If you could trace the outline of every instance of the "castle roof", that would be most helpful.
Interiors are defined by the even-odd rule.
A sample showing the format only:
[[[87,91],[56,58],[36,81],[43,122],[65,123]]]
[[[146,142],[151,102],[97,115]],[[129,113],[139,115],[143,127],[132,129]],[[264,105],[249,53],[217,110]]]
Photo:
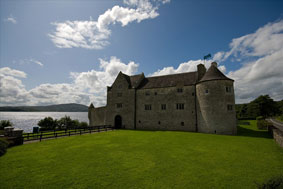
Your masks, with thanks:
[[[158,76],[144,78],[139,87],[140,88],[144,89],[155,88],[172,87],[180,85],[182,86],[186,86],[195,84],[197,80],[197,72],[189,72],[185,73],[175,74],[170,75]]]
[[[234,81],[233,80],[225,76],[217,67],[217,65],[211,65],[210,67],[199,82],[214,80],[230,80]]]
[[[185,86],[194,85],[200,82],[208,81],[213,80],[233,80],[225,76],[217,67],[217,63],[213,62],[209,69],[207,70],[201,80],[198,80],[198,72],[190,72],[175,74],[159,76],[147,77],[145,77],[143,73],[138,75],[129,76],[125,74],[123,74],[123,75],[129,84],[129,87],[132,88],[144,89],[157,88],[172,87],[181,86]]]

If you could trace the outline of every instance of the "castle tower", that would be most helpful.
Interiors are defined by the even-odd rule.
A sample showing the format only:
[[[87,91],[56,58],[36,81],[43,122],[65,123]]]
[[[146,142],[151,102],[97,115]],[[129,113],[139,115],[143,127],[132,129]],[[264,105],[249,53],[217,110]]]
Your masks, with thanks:
[[[233,80],[225,76],[222,72],[218,70],[216,62],[212,62],[210,67],[204,75],[198,82],[196,85],[197,103],[197,122],[198,132],[208,133],[223,134],[236,134],[237,127],[236,126],[235,100],[234,93]]]

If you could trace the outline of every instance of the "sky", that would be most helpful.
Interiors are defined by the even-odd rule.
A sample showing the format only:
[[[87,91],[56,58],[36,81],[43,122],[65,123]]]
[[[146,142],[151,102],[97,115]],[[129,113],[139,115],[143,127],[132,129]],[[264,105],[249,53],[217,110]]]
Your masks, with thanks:
[[[96,0],[83,0],[79,1],[65,0],[28,0],[24,1],[16,0],[0,0],[0,106],[30,105],[43,105],[67,103],[93,104],[97,107],[106,105],[106,86],[111,86],[117,75],[121,71],[126,74],[133,75],[143,72],[147,76],[153,76],[196,71],[197,64],[204,63],[208,69],[212,61],[216,61],[220,70],[234,81],[236,103],[246,103],[261,95],[269,94],[274,100],[283,100],[283,0],[131,0]],[[203,57],[210,53],[212,57],[204,62]]]

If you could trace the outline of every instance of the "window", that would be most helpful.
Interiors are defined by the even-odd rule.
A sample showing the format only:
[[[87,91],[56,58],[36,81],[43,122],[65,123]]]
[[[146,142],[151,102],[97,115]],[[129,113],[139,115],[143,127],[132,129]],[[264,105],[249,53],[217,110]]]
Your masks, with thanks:
[[[145,105],[145,110],[151,110],[151,105]]]
[[[146,91],[145,94],[147,96],[151,95],[150,94],[149,91]]]
[[[122,108],[122,103],[117,103],[116,106],[118,108]]]
[[[233,105],[227,105],[227,109],[228,111],[232,111],[233,109]]]
[[[183,91],[183,89],[181,88],[177,88],[177,92],[180,93],[184,92]]]
[[[209,92],[209,90],[207,88],[205,91],[205,94],[208,94]]]
[[[159,120],[158,122],[159,126],[161,123]]]
[[[161,104],[161,110],[166,110],[166,104]]]
[[[179,110],[183,110],[184,108],[184,104],[182,103],[177,103],[176,105],[176,109]]]
[[[195,96],[195,93],[193,91],[192,96]]]
[[[157,95],[157,92],[153,93],[156,95]]]
[[[232,93],[232,87],[230,86],[226,86],[226,93]]]
[[[181,126],[184,126],[184,122],[181,122]]]
[[[122,93],[117,93],[117,97],[122,97]]]

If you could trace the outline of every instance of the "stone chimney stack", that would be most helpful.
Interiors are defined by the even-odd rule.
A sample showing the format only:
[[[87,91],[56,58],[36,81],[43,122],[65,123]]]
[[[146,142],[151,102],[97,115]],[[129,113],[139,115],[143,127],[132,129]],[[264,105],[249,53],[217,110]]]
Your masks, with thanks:
[[[217,67],[217,62],[213,62],[212,61],[211,66],[213,66]]]
[[[206,69],[204,65],[203,64],[199,64],[200,65],[197,65],[198,79],[198,81],[201,80],[201,79],[204,75],[206,73]]]

